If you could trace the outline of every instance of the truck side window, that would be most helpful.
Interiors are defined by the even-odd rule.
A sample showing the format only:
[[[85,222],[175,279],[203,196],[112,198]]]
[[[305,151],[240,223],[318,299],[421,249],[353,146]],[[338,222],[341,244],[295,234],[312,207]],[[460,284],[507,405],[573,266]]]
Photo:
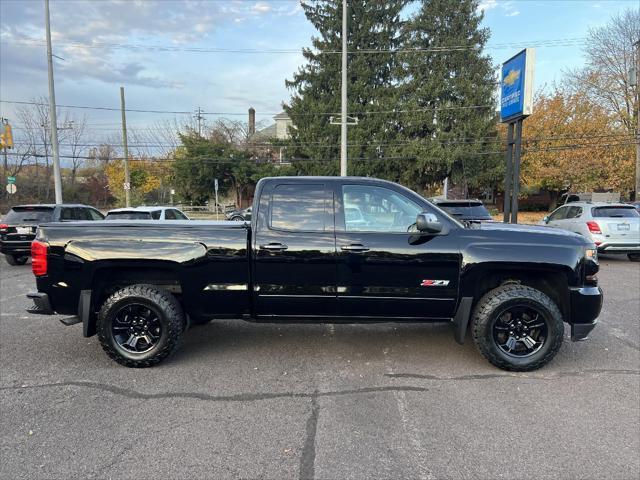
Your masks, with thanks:
[[[274,229],[293,231],[325,231],[325,190],[324,185],[314,184],[282,184],[275,187],[272,196],[270,226]]]
[[[344,185],[343,190],[343,205],[346,231],[380,232],[395,233],[406,233],[411,225],[415,224],[417,215],[423,210],[420,206],[404,196],[392,190],[382,187],[362,185]]]
[[[173,210],[172,209],[168,209],[166,210],[165,211],[165,220],[176,220],[176,217]]]
[[[159,220],[161,216],[161,210],[156,210],[151,212],[151,216],[153,220]]]

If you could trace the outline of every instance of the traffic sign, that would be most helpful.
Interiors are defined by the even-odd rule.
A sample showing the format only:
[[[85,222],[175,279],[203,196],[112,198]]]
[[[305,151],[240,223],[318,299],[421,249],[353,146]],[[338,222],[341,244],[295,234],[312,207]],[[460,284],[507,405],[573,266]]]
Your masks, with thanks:
[[[123,185],[124,190],[130,190],[131,188],[130,182],[124,182]]]
[[[14,176],[7,176],[7,183],[10,184],[15,184],[16,182],[16,177]]]
[[[219,189],[218,179],[216,177],[214,180],[214,190],[217,192]]]
[[[17,190],[17,188],[15,184],[14,184],[11,183],[6,185],[6,189],[9,194],[15,194]]]

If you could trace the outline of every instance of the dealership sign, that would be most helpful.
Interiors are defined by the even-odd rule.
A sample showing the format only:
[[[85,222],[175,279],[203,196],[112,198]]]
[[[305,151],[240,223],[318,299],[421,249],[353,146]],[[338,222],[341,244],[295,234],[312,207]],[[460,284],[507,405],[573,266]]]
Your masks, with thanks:
[[[510,59],[503,63],[501,75],[501,122],[510,122],[527,116],[532,113],[533,93],[533,84],[535,57],[535,50],[528,48],[523,50]]]

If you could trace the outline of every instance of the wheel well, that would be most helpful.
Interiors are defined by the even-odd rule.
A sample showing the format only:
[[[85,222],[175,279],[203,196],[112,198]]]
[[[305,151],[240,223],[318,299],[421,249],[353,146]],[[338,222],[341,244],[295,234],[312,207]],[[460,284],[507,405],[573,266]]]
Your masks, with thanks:
[[[136,284],[143,284],[154,285],[170,292],[180,299],[182,292],[182,287],[178,276],[175,271],[170,268],[154,267],[144,267],[140,268],[124,267],[109,267],[100,269],[95,272],[92,287],[94,294],[92,302],[96,310],[111,295],[116,291],[126,286]]]
[[[569,318],[570,312],[570,300],[567,277],[565,273],[557,271],[534,271],[530,272],[508,271],[499,271],[489,273],[480,277],[475,283],[475,291],[473,292],[474,304],[477,303],[484,294],[493,289],[504,284],[511,283],[517,283],[529,286],[538,290],[544,293],[552,299],[558,306],[562,314],[565,319]]]

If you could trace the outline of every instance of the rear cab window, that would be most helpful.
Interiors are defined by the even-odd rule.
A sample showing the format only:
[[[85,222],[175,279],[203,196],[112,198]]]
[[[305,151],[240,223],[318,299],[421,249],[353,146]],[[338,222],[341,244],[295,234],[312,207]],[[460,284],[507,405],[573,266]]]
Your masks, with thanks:
[[[2,221],[3,223],[12,224],[37,224],[49,222],[53,220],[53,215],[54,209],[51,207],[25,206],[13,207],[7,214]]]
[[[636,218],[640,217],[640,213],[632,206],[604,206],[602,207],[593,207],[591,211],[593,218]]]

